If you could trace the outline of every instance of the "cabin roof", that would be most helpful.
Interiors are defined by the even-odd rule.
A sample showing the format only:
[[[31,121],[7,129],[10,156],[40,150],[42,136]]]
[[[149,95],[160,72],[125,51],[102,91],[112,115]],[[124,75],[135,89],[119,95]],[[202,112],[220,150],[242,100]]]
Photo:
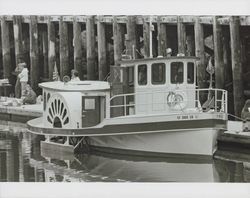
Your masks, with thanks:
[[[133,59],[123,60],[119,62],[122,68],[123,67],[133,66],[133,64],[144,63],[158,61],[156,62],[161,61],[169,61],[178,60],[182,61],[187,60],[199,60],[199,58],[194,56],[173,56],[169,57],[163,57],[151,58],[137,59]]]
[[[40,82],[39,87],[56,91],[74,92],[77,91],[83,92],[92,91],[102,91],[109,90],[110,88],[110,86],[108,82],[104,81],[70,81],[67,83],[66,83],[59,81],[55,81],[51,82],[47,82],[41,83]]]

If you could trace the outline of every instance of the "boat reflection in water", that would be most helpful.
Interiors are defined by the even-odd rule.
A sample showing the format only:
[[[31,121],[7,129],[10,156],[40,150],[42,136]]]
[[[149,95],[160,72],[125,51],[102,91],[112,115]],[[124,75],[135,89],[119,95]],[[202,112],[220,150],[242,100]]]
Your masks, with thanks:
[[[128,181],[137,182],[250,182],[250,158],[246,155],[233,154],[229,152],[219,151],[217,152],[214,159],[210,161],[202,159],[195,159],[189,160],[185,157],[184,159],[174,155],[168,158],[158,158],[136,157],[116,155],[109,155],[102,153],[81,154],[71,155],[56,155],[51,151],[41,153],[40,146],[41,137],[27,133],[20,133],[13,134],[1,132],[0,139],[0,180],[4,182],[7,181],[14,181],[53,182],[124,182]]]
[[[42,168],[44,169],[46,181],[58,181],[56,174],[64,175],[64,178],[59,178],[64,181],[99,181],[123,181],[146,182],[198,182],[211,182],[218,181],[218,176],[215,170],[214,162],[201,160],[193,161],[183,160],[174,157],[170,158],[153,159],[149,158],[135,157],[124,156],[122,157],[115,155],[106,155],[102,153],[94,153],[90,154],[85,154],[75,155],[73,160],[58,160],[45,157],[49,161],[43,162],[31,159],[31,166]]]

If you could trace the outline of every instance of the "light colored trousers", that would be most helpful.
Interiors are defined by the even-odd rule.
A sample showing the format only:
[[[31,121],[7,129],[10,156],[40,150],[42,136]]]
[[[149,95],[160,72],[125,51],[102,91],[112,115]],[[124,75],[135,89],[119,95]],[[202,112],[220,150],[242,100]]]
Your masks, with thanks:
[[[25,91],[27,83],[28,82],[21,82],[21,97],[24,97],[25,95]]]

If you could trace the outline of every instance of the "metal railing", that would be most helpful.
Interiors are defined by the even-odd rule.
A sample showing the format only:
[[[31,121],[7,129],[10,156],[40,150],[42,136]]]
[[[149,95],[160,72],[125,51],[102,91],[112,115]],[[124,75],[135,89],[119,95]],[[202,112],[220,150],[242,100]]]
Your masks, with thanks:
[[[137,114],[137,110],[136,109],[138,105],[143,105],[147,108],[147,112],[153,111],[153,105],[162,105],[162,107],[166,107],[160,112],[168,112],[170,113],[174,111],[186,111],[190,109],[196,109],[202,112],[212,111],[215,112],[223,112],[227,113],[227,91],[220,89],[211,89],[180,89],[161,91],[141,92],[115,95],[110,98],[110,110],[111,114],[110,117],[125,116]],[[153,95],[161,93],[163,98],[164,96],[163,102],[153,102]],[[140,97],[145,97],[146,102],[141,102],[137,99]],[[147,98],[150,98],[150,102],[147,103]],[[179,100],[180,96],[181,96],[183,100]],[[168,99],[171,98],[171,101]]]

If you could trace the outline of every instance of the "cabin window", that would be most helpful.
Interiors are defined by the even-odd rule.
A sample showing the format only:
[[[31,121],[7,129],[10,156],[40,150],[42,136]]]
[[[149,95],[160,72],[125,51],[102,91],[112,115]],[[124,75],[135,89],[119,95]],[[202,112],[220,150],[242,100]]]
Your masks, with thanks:
[[[194,82],[194,63],[192,62],[188,62],[187,67],[187,83],[189,84],[193,84]]]
[[[94,110],[95,108],[95,99],[89,99],[85,98],[84,102],[85,100],[84,108],[85,106],[85,110]]]
[[[179,83],[183,83],[184,69],[183,62],[172,62],[171,65],[171,83],[174,84]]]
[[[152,84],[165,84],[165,63],[155,63],[153,64],[152,65]]]
[[[141,85],[146,85],[147,83],[147,65],[145,64],[141,65],[139,65],[138,68],[138,84]]]

